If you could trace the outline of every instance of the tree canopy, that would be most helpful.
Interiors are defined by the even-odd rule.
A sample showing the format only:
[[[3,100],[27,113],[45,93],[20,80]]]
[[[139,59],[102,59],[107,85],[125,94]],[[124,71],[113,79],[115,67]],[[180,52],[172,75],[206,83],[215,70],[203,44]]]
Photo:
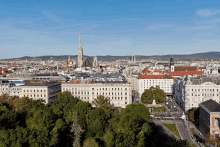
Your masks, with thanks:
[[[131,147],[135,146],[140,147],[150,146],[154,147],[161,146],[167,147],[171,144],[166,144],[168,139],[173,144],[178,144],[174,139],[167,136],[156,127],[152,122],[148,109],[142,104],[134,104],[128,105],[126,109],[122,109],[120,110],[112,107],[104,96],[100,96],[95,100],[94,104],[96,107],[92,107],[90,103],[84,102],[77,98],[71,96],[70,92],[62,92],[64,93],[59,93],[58,98],[51,103],[46,105],[40,100],[35,100],[27,98],[8,97],[7,95],[0,96],[0,146],[5,147],[17,147],[30,146],[36,147],[40,146],[53,147],[76,147],[81,146],[85,147],[89,146],[116,147]]]
[[[156,102],[157,103],[162,103],[166,101],[166,94],[163,90],[158,87],[160,86],[153,87],[152,85],[150,88],[145,90],[141,97],[141,101],[144,103],[152,103],[153,101],[154,98]]]

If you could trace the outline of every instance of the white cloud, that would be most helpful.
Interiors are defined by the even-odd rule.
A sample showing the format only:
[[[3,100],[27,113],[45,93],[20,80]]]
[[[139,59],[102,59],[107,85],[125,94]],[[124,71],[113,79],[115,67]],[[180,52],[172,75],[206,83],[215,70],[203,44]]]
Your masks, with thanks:
[[[201,17],[207,17],[220,13],[220,10],[208,9],[202,9],[197,11],[196,10],[196,14],[200,16]]]

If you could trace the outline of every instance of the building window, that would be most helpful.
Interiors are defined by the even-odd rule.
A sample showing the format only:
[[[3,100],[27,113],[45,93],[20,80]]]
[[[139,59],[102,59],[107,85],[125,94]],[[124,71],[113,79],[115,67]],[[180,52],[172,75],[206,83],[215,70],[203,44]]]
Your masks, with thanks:
[[[127,97],[125,97],[125,100],[127,100]]]
[[[94,88],[91,89],[94,90]]]
[[[124,103],[127,104],[127,102]]]

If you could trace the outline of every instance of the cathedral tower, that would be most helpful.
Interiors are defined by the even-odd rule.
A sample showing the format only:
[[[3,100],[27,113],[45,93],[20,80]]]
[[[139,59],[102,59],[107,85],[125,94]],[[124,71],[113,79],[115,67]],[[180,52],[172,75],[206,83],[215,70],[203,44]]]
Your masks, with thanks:
[[[81,40],[81,33],[80,36],[79,44],[78,53],[78,67],[82,67],[83,63],[83,52]]]

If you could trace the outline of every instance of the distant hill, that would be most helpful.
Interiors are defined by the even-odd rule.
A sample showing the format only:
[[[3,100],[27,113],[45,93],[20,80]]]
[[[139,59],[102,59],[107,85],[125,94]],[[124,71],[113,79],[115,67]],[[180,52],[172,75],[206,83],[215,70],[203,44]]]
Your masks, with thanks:
[[[197,60],[211,60],[211,59],[215,60],[219,60],[220,58],[220,52],[207,52],[203,53],[188,54],[182,55],[174,55],[172,56],[176,59],[174,60],[192,60],[190,59]],[[38,56],[34,57],[26,56],[18,58],[6,59],[1,59],[4,60],[30,60],[34,58],[36,58],[40,60],[50,60],[48,59],[57,60],[67,60],[69,57],[70,56],[71,59],[77,59],[77,55],[59,55],[61,56]],[[169,58],[173,55],[155,55],[151,56],[135,55],[137,59],[137,60],[146,59],[150,59],[165,60],[169,60]],[[115,56],[107,55],[105,56],[95,56],[101,61],[111,61],[121,59],[130,59],[133,57],[131,56]],[[86,56],[85,54],[84,58],[86,58],[88,57],[90,61],[93,60],[94,56]]]

